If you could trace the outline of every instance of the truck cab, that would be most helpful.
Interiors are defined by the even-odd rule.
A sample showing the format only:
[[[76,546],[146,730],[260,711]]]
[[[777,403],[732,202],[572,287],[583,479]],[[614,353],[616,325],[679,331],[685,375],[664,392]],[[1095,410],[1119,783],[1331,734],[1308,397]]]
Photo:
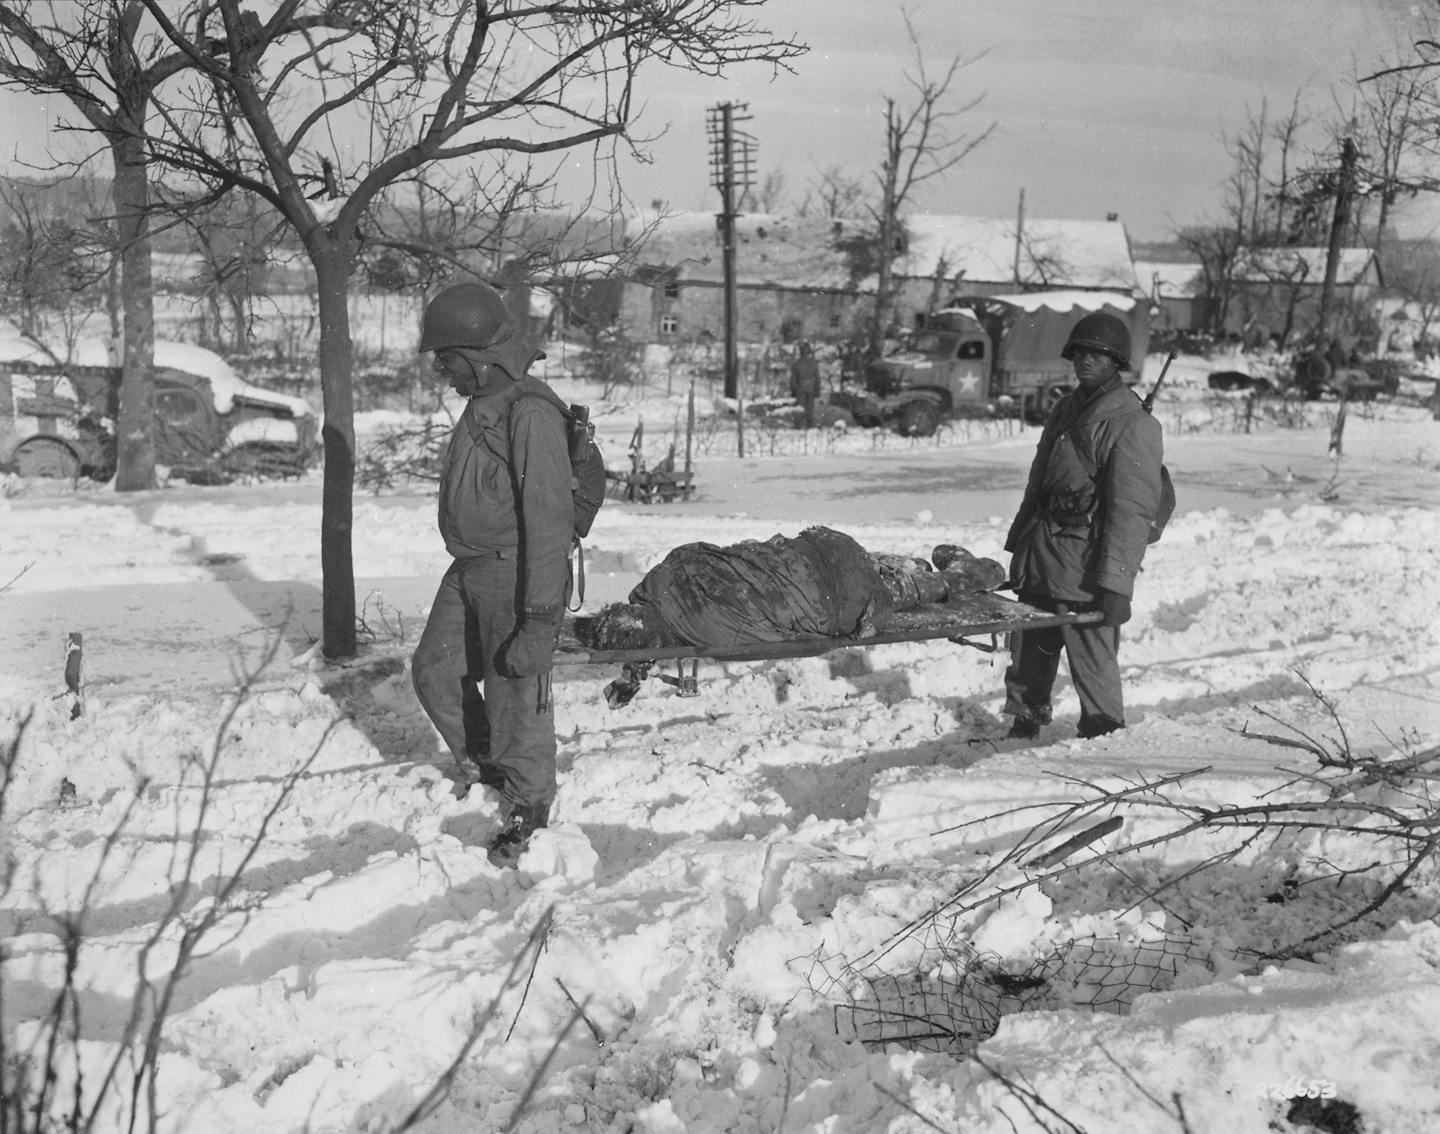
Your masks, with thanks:
[[[872,362],[866,372],[866,391],[881,403],[881,417],[891,416],[890,399],[901,398],[900,406],[893,408],[901,432],[911,435],[932,434],[942,418],[956,416],[964,409],[984,408],[991,394],[994,348],[991,338],[975,314],[962,308],[950,308],[934,315],[903,350]]]
[[[1116,314],[1130,326],[1132,342],[1130,382],[1139,381],[1148,347],[1148,307],[1129,295],[1108,292],[1052,291],[999,296],[959,296],[931,317],[906,347],[870,363],[865,372],[865,394],[852,400],[851,412],[860,424],[891,423],[902,434],[922,437],[934,433],[941,421],[951,417],[1017,414],[1028,420],[1042,420],[1056,400],[1074,386],[1073,370],[1060,353],[1074,323],[1088,312],[1105,311]]]

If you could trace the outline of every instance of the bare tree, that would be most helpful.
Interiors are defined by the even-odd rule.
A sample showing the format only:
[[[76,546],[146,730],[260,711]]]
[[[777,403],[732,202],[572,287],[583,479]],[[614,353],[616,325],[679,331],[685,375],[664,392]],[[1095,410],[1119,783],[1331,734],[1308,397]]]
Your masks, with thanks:
[[[951,283],[950,276],[954,268],[949,249],[938,256],[932,273],[924,310],[924,319],[928,323],[931,317],[945,304],[949,297],[945,293]]]
[[[806,190],[797,212],[802,217],[817,216],[827,219],[852,218],[862,213],[869,193],[865,180],[850,174],[840,166],[829,166],[819,171]]]
[[[892,315],[895,298],[893,267],[895,257],[903,251],[903,214],[920,184],[942,177],[972,153],[995,129],[994,122],[972,134],[956,125],[983,101],[983,94],[955,106],[951,89],[962,72],[986,54],[952,58],[940,76],[932,75],[926,68],[920,40],[909,12],[903,15],[915,58],[914,69],[905,75],[913,100],[903,104],[896,97],[884,96],[885,150],[877,177],[879,195],[873,210],[877,276],[875,303],[868,331],[868,348],[873,356],[880,352]]]
[[[1203,300],[1205,329],[1218,332],[1223,329],[1226,323],[1238,263],[1242,250],[1241,236],[1235,226],[1226,224],[1201,224],[1184,227],[1176,233],[1176,239],[1199,263],[1197,298]]]
[[[784,170],[776,169],[765,174],[758,187],[752,186],[746,189],[742,197],[741,208],[749,212],[768,214],[779,212],[784,202],[787,190]]]
[[[1308,123],[1308,118],[1301,113],[1299,90],[1294,93],[1289,113],[1272,125],[1269,138],[1279,146],[1277,184],[1283,188],[1289,183],[1292,162],[1300,144],[1300,135]],[[1282,192],[1270,193],[1273,201],[1273,220],[1270,229],[1277,243],[1288,230],[1289,221],[1286,195]]]
[[[454,162],[498,169],[516,154],[527,160],[583,147],[631,143],[640,71],[658,62],[710,75],[747,61],[782,66],[804,49],[794,42],[774,39],[750,18],[762,0],[636,0],[622,4],[422,0],[403,5],[374,0],[280,0],[264,19],[237,0],[205,0],[179,12],[165,0],[140,0],[171,46],[196,68],[184,103],[171,102],[156,156],[219,192],[239,187],[266,198],[295,232],[317,276],[323,409],[324,480],[321,539],[324,653],[331,658],[353,655],[357,643],[351,538],[355,460],[352,337],[346,300],[376,214],[397,188],[428,168]],[[317,24],[303,42],[289,43],[286,30],[307,11]]]
[[[1017,256],[1017,269],[1022,260],[1025,266],[1023,277],[1015,281],[1027,289],[1037,288],[1044,289],[1064,285],[1072,280],[1075,269],[1073,263],[1066,258],[1064,242],[1058,239],[1038,240],[1029,229],[1021,229],[1018,240],[1024,257]]]
[[[1263,203],[1266,195],[1265,182],[1265,148],[1269,133],[1267,121],[1268,105],[1263,99],[1259,112],[1249,114],[1245,128],[1238,135],[1225,138],[1225,147],[1232,160],[1232,170],[1225,187],[1226,208],[1237,230],[1249,237],[1261,231]]]
[[[207,334],[217,348],[244,356],[250,351],[256,299],[265,292],[274,257],[281,251],[282,228],[269,205],[248,193],[235,193],[196,211],[183,200],[176,203],[176,208],[203,266],[197,281],[208,314]]]
[[[1268,304],[1255,305],[1244,279],[1262,279],[1267,284],[1282,284],[1289,290],[1282,317],[1285,338],[1293,330],[1296,290],[1304,275],[1295,275],[1296,257],[1283,258],[1283,266],[1272,272],[1275,262],[1255,250],[1320,241],[1326,228],[1318,223],[1317,166],[1296,169],[1304,132],[1309,124],[1297,91],[1285,116],[1273,118],[1267,102],[1247,117],[1246,125],[1237,135],[1223,139],[1233,166],[1225,183],[1222,219],[1181,227],[1175,238],[1200,262],[1198,297],[1204,301],[1205,329],[1219,334],[1238,316],[1250,330],[1271,309]]]
[[[73,105],[83,123],[78,129],[96,134],[107,149],[113,169],[114,223],[124,285],[121,298],[123,332],[122,375],[117,426],[118,440],[117,490],[126,491],[153,488],[155,481],[154,394],[153,381],[154,313],[151,268],[151,193],[146,142],[148,121],[158,90],[189,66],[188,56],[144,33],[145,5],[139,0],[79,0],[39,3],[21,1],[0,5],[0,84],[38,94],[61,96]],[[207,53],[223,48],[206,42],[200,49]]]
[[[94,217],[102,210],[89,194],[97,187],[87,182],[26,182],[0,178],[0,206],[7,215],[0,227],[0,312],[14,319],[23,336],[62,360],[78,334],[86,314],[102,296],[112,261],[110,243],[103,224],[86,223],[84,217]],[[64,349],[57,350],[56,330]]]
[[[1366,190],[1361,195],[1362,206],[1373,202],[1377,206],[1373,249],[1381,262],[1391,211],[1402,195],[1413,195],[1429,187],[1425,175],[1411,168],[1420,154],[1419,141],[1434,112],[1431,77],[1425,73],[1398,68],[1398,58],[1381,61],[1379,74],[1355,82],[1359,103],[1355,114],[1362,160],[1360,179]]]

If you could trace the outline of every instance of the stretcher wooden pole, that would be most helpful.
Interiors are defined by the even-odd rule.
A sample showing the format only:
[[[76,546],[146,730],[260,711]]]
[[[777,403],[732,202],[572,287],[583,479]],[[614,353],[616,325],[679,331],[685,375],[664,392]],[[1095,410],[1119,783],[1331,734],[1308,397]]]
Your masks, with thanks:
[[[690,645],[614,650],[586,647],[576,638],[573,621],[567,624],[554,658],[555,666],[617,663],[697,658],[740,662],[816,656],[840,649],[865,648],[878,645],[941,639],[954,640],[974,635],[997,634],[1054,626],[1094,624],[1104,620],[1099,612],[1055,614],[991,594],[969,595],[956,604],[897,613],[883,630],[867,638],[819,637],[767,642],[749,642],[701,647]]]

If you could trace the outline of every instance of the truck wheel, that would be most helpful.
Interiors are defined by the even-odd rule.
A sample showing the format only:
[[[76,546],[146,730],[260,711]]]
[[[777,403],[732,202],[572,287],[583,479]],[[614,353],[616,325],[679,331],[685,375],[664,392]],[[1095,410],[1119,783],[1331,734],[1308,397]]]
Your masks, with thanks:
[[[938,407],[932,402],[921,400],[907,402],[901,409],[898,421],[898,430],[903,436],[926,437],[933,435],[939,426],[940,418]]]
[[[52,437],[36,436],[23,441],[15,450],[14,461],[17,472],[22,476],[72,480],[77,480],[82,471],[82,460],[64,440]]]

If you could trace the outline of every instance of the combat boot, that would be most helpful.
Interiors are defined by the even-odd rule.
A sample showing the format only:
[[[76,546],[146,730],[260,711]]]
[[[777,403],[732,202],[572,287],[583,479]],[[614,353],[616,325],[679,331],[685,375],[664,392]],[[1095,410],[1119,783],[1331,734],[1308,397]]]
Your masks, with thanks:
[[[515,807],[498,833],[488,847],[487,857],[491,864],[503,869],[515,867],[529,845],[530,838],[536,830],[546,827],[548,823],[548,805],[538,804]]]

